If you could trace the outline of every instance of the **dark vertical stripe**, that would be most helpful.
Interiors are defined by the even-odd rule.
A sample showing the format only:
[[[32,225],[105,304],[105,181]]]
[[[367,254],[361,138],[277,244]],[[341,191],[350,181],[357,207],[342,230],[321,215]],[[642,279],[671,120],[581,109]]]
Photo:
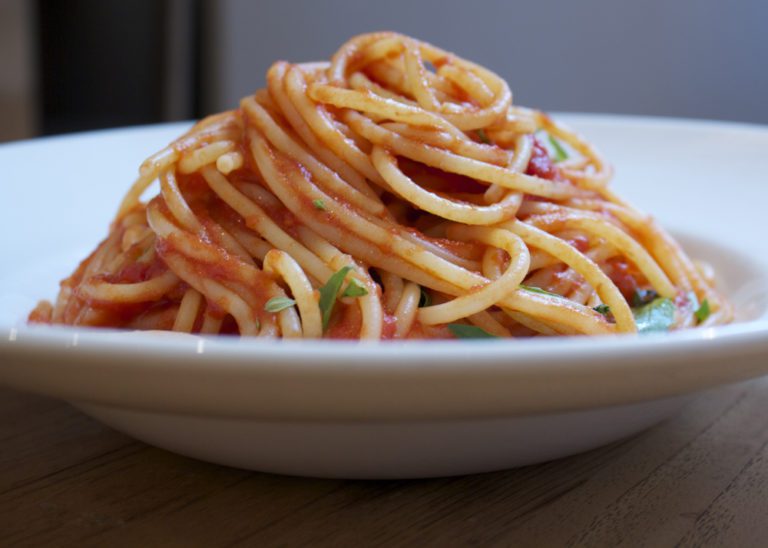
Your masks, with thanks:
[[[163,2],[151,0],[71,0],[64,2],[53,0],[37,0],[38,16],[41,116],[41,131],[46,134],[155,122],[162,120],[163,33]]]

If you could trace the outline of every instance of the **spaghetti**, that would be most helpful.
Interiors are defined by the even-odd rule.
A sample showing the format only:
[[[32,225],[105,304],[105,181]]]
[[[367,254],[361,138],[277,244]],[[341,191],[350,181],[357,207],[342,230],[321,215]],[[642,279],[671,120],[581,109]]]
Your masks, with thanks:
[[[63,284],[55,304],[42,301],[29,317],[31,322],[283,338],[448,338],[630,333],[725,323],[732,317],[728,303],[715,291],[709,269],[690,260],[678,244],[653,221],[618,198],[608,187],[611,170],[590,143],[542,113],[513,105],[509,85],[491,71],[424,42],[394,33],[373,33],[352,38],[326,63],[275,63],[267,73],[267,87],[241,100],[240,108],[206,118],[173,143],[141,164],[139,177],[125,197],[107,237]],[[141,200],[150,185],[159,180],[159,194],[146,203]]]

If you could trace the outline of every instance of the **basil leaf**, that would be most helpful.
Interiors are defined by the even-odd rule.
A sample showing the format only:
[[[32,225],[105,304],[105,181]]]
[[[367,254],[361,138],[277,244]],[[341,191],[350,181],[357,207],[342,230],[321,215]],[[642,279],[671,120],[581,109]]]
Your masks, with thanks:
[[[607,316],[611,311],[609,306],[605,304],[600,304],[600,305],[593,307],[593,310],[605,316]]]
[[[349,283],[346,289],[343,294],[344,297],[360,297],[368,295],[368,291],[366,287],[359,281],[355,278],[351,278]]]
[[[316,199],[312,201],[312,202],[315,208],[322,211],[326,211],[326,207],[323,200],[319,199]]]
[[[711,310],[707,299],[704,299],[701,304],[698,308],[694,313],[695,316],[700,323],[704,322],[711,314]]]
[[[422,287],[420,287],[420,297],[418,307],[428,307],[432,305],[432,298],[430,294]]]
[[[464,324],[451,323],[446,326],[457,339],[483,339],[500,338],[476,326]]]
[[[671,299],[667,298],[656,298],[655,300],[639,308],[634,308],[633,311],[638,332],[643,333],[666,331],[675,323],[675,306]]]
[[[478,129],[476,132],[479,139],[482,143],[486,144],[490,144],[491,142],[489,138],[485,132],[484,129]]]
[[[330,277],[326,284],[319,288],[320,297],[319,302],[319,307],[321,311],[322,318],[323,330],[327,328],[340,289],[348,272],[353,269],[351,266],[344,266]]]
[[[556,294],[537,287],[524,285],[520,283],[519,288],[529,292],[534,293],[551,296],[559,298],[564,298],[562,295]]]
[[[569,155],[557,139],[550,135],[548,135],[548,140],[554,152],[554,158],[553,158],[556,163],[568,159]]]
[[[270,299],[265,303],[264,309],[266,312],[273,313],[279,312],[296,304],[295,300],[285,297],[278,296]]]
[[[632,297],[632,301],[631,305],[634,307],[640,307],[649,303],[653,301],[658,298],[658,293],[653,290],[648,290],[636,289]]]

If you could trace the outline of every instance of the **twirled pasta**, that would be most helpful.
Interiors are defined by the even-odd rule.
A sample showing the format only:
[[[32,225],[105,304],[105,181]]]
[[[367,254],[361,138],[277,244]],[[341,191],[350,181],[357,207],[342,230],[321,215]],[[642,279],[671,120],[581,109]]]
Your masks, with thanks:
[[[644,329],[672,329],[728,322],[732,309],[714,289],[713,282],[651,218],[631,208],[608,189],[612,169],[586,140],[540,112],[515,106],[507,83],[489,70],[429,44],[394,33],[373,33],[352,38],[326,63],[296,64],[277,62],[267,73],[267,87],[243,99],[238,109],[207,118],[140,166],[140,175],[123,200],[108,236],[63,284],[55,305],[42,301],[29,317],[33,322],[294,338],[345,338],[380,339],[632,333]],[[146,203],[140,199],[154,181],[159,181],[159,194]]]

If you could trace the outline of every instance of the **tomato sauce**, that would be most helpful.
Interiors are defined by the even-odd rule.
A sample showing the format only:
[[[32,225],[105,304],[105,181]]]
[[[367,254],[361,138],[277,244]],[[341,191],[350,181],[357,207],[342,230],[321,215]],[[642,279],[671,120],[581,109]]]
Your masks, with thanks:
[[[102,276],[101,278],[106,282],[116,284],[130,284],[144,282],[153,278],[167,271],[167,267],[163,261],[156,255],[151,262],[138,262],[130,263],[114,274]]]
[[[559,169],[552,160],[547,150],[541,142],[534,136],[532,153],[525,174],[530,175],[549,180],[558,181],[562,181],[563,177]]]
[[[456,193],[471,194],[483,194],[487,189],[489,185],[479,183],[475,180],[466,176],[454,173],[449,173],[427,165],[404,158],[398,158],[398,165],[401,171],[420,185],[434,192],[440,192],[450,194]]]
[[[640,286],[639,282],[633,270],[627,262],[622,260],[608,260],[609,270],[608,275],[627,301],[631,303],[634,295]]]
[[[586,252],[589,248],[589,240],[587,236],[583,235],[577,235],[567,239],[568,243],[582,253]]]
[[[382,332],[381,340],[389,340],[394,339],[395,335],[396,325],[396,317],[388,314],[384,314]]]
[[[337,301],[328,329],[324,337],[332,339],[358,339],[362,324],[362,315],[358,304],[346,305]]]

